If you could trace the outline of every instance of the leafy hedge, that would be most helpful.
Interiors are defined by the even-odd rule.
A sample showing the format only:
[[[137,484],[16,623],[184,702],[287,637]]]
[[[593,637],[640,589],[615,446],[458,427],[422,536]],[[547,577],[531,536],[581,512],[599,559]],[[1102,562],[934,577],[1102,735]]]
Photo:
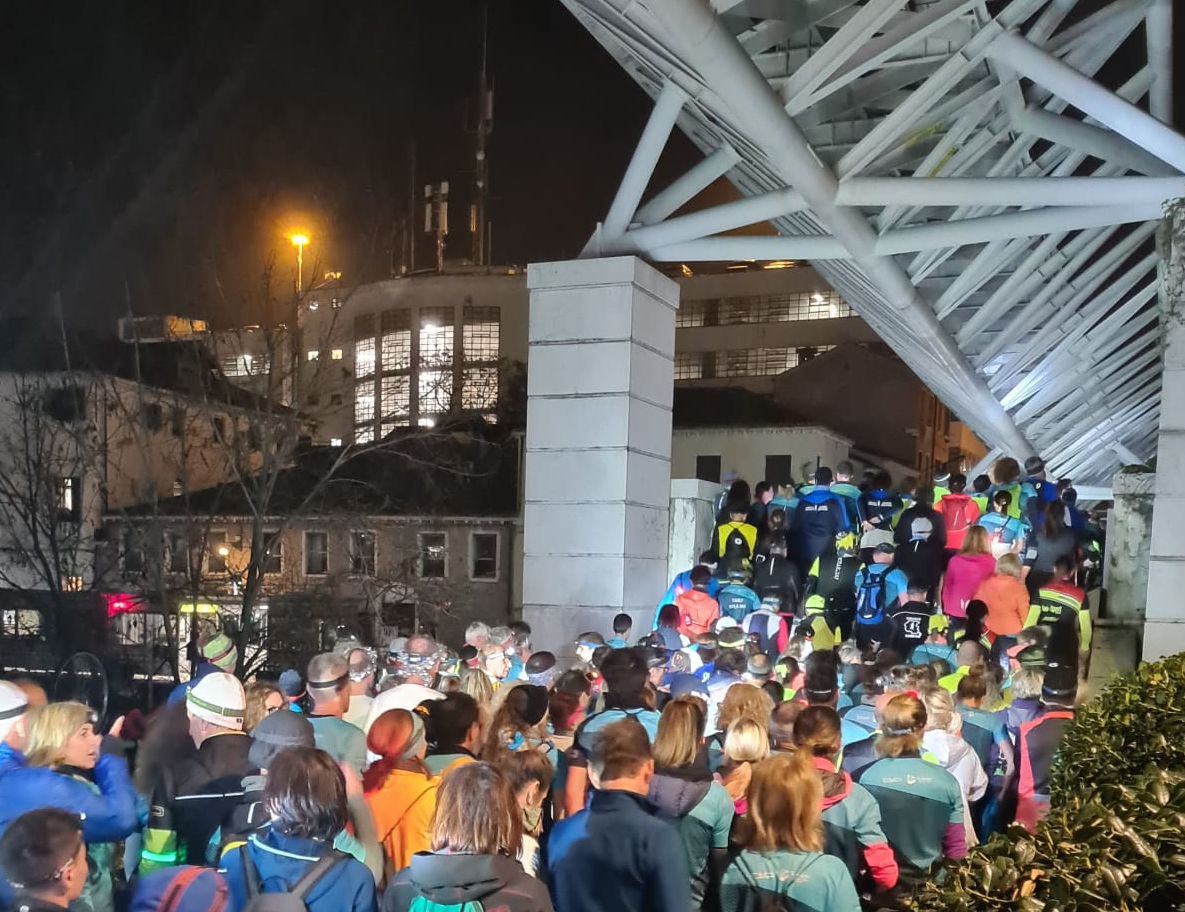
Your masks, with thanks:
[[[974,850],[962,862],[946,864],[940,883],[927,884],[912,905],[917,912],[1055,912],[1076,912],[1185,910],[1185,654],[1153,663],[1113,680],[1097,699],[1079,710],[1066,734],[1052,782],[1052,811],[1032,835],[1016,825]]]

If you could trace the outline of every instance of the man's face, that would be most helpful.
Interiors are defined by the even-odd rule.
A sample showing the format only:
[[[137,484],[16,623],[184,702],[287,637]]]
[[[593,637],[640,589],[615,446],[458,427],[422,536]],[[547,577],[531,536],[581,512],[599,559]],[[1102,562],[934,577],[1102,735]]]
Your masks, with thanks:
[[[508,675],[510,668],[510,658],[504,654],[496,654],[487,659],[487,668],[491,676],[498,680],[503,680]]]
[[[200,747],[205,736],[206,728],[206,722],[190,713],[188,716],[188,732],[195,746]]]
[[[577,658],[582,662],[587,664],[591,661],[594,650],[593,647],[584,645],[578,645],[576,649]]]

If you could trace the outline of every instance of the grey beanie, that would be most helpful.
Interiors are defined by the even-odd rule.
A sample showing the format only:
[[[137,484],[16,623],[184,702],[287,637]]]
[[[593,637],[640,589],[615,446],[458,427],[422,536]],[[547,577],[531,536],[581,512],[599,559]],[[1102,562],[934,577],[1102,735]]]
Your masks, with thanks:
[[[303,714],[280,710],[271,713],[263,718],[251,733],[252,741],[248,754],[248,760],[253,767],[266,769],[274,757],[285,748],[298,746],[311,747],[315,745],[314,733],[311,724]]]

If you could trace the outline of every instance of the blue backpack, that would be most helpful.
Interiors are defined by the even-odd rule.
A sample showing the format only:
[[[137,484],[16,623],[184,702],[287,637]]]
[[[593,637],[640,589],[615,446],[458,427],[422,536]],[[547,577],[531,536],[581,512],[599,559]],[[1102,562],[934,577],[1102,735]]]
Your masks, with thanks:
[[[887,569],[879,573],[873,573],[871,568],[866,568],[864,577],[856,593],[855,624],[860,625],[878,625],[884,620],[884,606],[885,592],[884,577]]]
[[[438,903],[421,894],[416,896],[411,902],[408,908],[408,912],[484,912],[482,904],[477,901],[469,901],[457,904],[450,904]]]

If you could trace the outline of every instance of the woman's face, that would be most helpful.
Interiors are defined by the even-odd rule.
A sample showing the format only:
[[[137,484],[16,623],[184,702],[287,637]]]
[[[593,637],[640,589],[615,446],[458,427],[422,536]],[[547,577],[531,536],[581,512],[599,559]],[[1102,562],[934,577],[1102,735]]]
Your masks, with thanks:
[[[270,714],[284,707],[285,701],[281,694],[273,691],[268,693],[264,700],[264,707],[266,714]]]
[[[63,760],[64,764],[83,769],[93,769],[99,756],[101,736],[95,733],[91,723],[87,721],[67,738],[63,751]]]

